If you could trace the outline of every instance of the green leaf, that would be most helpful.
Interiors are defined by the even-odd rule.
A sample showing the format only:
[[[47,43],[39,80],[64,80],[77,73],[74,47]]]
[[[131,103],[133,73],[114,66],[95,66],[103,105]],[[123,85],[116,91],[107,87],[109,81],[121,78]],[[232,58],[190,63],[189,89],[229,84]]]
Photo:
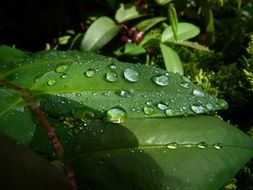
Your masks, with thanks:
[[[144,32],[148,30],[154,26],[155,25],[161,22],[166,20],[168,18],[164,17],[154,17],[156,18],[152,18],[145,20],[144,20],[140,22],[136,25],[135,24],[135,28],[137,28],[139,30]]]
[[[124,47],[125,47],[124,52],[124,54],[133,56],[141,54],[146,53],[146,50],[142,47],[136,44],[130,43],[126,43]]]
[[[0,132],[5,134],[23,144],[27,145],[32,141],[33,135],[35,131],[36,125],[30,112],[28,111],[23,111],[27,109],[26,107],[26,103],[23,99],[21,94],[13,90],[0,87],[0,121],[1,119],[0,128]]]
[[[96,51],[100,49],[105,45],[119,32],[121,27],[117,25],[116,25],[114,21],[108,17],[103,16],[103,17],[98,18],[88,29],[85,34],[83,39],[82,40],[80,50],[83,51]]]
[[[27,189],[46,190],[44,189],[53,190],[72,190],[63,173],[63,172],[58,169],[54,166],[48,161],[42,158],[37,155],[32,151],[14,141],[8,137],[0,133],[0,150],[1,148],[0,157],[0,168],[2,172],[0,174],[1,181],[0,182],[1,189]],[[15,127],[22,125],[22,121],[20,124]]]
[[[193,48],[198,50],[203,51],[211,52],[211,50],[206,46],[201,45],[196,42],[186,41],[180,41],[182,42],[178,41],[180,42],[176,42],[174,43],[180,45]]]
[[[71,139],[66,146],[66,154],[70,156],[69,160],[72,164],[78,177],[79,188],[84,189],[89,187],[93,189],[178,189],[203,189],[208,190],[219,189],[239,171],[253,156],[253,142],[251,138],[234,127],[216,117],[208,116],[194,116],[188,117],[161,119],[127,120],[123,125],[85,121],[76,125],[73,129]],[[192,172],[194,169],[194,176]]]
[[[196,36],[199,34],[200,30],[197,26],[194,25],[189,23],[185,23],[181,22],[182,23],[178,23],[177,37],[178,39],[176,40],[173,34],[173,30],[171,26],[167,27],[163,32],[161,41],[164,42],[180,41],[182,41],[187,40]]]
[[[160,46],[160,47],[163,57],[167,71],[169,71],[183,75],[184,73],[182,63],[178,55],[173,49],[168,46],[165,45],[161,43]]]
[[[212,96],[208,94],[195,85],[186,77],[149,66],[145,66],[140,64],[128,64],[120,62],[115,59],[97,55],[90,53],[83,53],[72,51],[65,52],[53,51],[49,51],[36,54],[24,61],[25,65],[21,67],[15,68],[4,74],[5,80],[30,90],[31,94],[38,100],[46,95],[57,96],[59,101],[48,101],[47,111],[52,109],[58,105],[66,104],[65,110],[60,109],[55,112],[59,116],[67,110],[73,113],[81,107],[88,108],[92,108],[102,114],[107,115],[115,112],[114,108],[118,108],[124,112],[127,118],[163,117],[187,115],[191,115],[210,112],[227,107],[225,101]],[[175,59],[175,55],[165,45],[161,45],[162,50],[165,54],[168,50],[168,55],[172,56],[171,59]],[[178,64],[174,67],[178,68]]]
[[[170,23],[171,25],[171,27],[175,41],[178,41],[178,22],[177,13],[175,8],[173,4],[170,4],[168,10]]]
[[[172,1],[173,0],[155,0],[158,4],[163,5],[165,5]]]
[[[120,23],[121,23],[131,20],[138,18],[144,15],[140,15],[140,14],[137,10],[136,6],[133,4],[120,4],[120,8],[116,11],[115,16],[115,20]]]

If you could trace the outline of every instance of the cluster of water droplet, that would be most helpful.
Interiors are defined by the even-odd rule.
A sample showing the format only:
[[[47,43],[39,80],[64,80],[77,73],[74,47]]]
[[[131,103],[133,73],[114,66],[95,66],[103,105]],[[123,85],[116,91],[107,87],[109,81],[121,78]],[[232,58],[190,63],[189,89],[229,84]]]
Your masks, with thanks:
[[[176,149],[180,147],[186,148],[197,147],[197,148],[204,149],[208,147],[212,147],[218,150],[222,149],[223,145],[221,143],[217,143],[209,145],[205,142],[200,142],[196,144],[179,144],[175,142],[171,142],[167,144],[166,147],[170,149]]]

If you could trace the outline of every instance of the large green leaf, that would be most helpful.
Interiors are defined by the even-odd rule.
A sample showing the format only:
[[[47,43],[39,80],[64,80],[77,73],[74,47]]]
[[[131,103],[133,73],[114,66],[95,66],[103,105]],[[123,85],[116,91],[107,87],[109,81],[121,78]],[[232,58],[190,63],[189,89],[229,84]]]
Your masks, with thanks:
[[[199,189],[211,190],[220,188],[237,173],[240,168],[253,156],[253,142],[251,138],[234,127],[216,117],[208,116],[192,116],[190,117],[174,118],[162,119],[128,120],[121,125],[102,122],[94,122],[86,121],[78,123],[72,130],[71,136],[66,147],[66,151],[78,177],[78,182],[81,189],[89,188],[94,189],[190,189],[194,190]]]
[[[208,94],[192,83],[188,78],[156,68],[151,67],[138,64],[128,64],[122,63],[114,59],[105,57],[90,53],[81,53],[73,51],[65,52],[50,51],[48,52],[38,53],[24,61],[24,66],[15,68],[4,74],[5,79],[15,84],[28,89],[38,99],[46,95],[53,95],[58,97],[58,100],[65,99],[78,102],[78,106],[73,106],[76,104],[67,104],[66,101],[47,101],[48,110],[54,110],[50,107],[56,107],[57,105],[65,105],[65,109],[69,110],[73,113],[78,108],[80,113],[80,107],[90,107],[111,118],[111,115],[121,115],[128,118],[161,117],[187,115],[191,115],[211,112],[228,106],[225,101],[212,96]],[[61,109],[56,111],[59,117],[65,111]]]
[[[200,33],[200,29],[196,26],[190,23],[186,23],[182,22],[177,24],[177,39],[175,39],[173,32],[173,30],[171,26],[167,27],[163,32],[161,41],[164,42],[182,41],[187,40],[196,36]]]
[[[103,17],[98,18],[88,29],[85,34],[82,40],[80,50],[83,51],[96,51],[98,50],[108,43],[120,30],[120,26],[116,25],[114,21],[108,17],[103,16]]]

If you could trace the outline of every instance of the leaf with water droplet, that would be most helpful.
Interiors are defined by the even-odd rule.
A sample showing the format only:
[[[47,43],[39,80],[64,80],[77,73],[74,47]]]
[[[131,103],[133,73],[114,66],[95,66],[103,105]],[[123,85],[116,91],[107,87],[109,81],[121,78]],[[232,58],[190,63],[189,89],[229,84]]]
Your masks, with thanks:
[[[105,112],[110,108],[119,106],[125,110],[128,118],[146,118],[147,114],[142,111],[146,105],[146,101],[151,101],[154,112],[147,117],[165,117],[201,114],[207,113],[228,107],[226,102],[208,94],[192,83],[188,78],[156,68],[139,64],[135,64],[123,63],[111,58],[91,53],[81,53],[74,51],[63,52],[59,51],[49,51],[34,54],[22,63],[23,66],[3,74],[5,78],[11,82],[28,89],[37,97],[42,97],[47,94],[63,97],[79,103],[85,107],[91,107],[100,112]],[[161,102],[168,106],[167,111],[156,106]],[[75,96],[78,92],[82,96]],[[16,78],[17,74],[20,77]]]

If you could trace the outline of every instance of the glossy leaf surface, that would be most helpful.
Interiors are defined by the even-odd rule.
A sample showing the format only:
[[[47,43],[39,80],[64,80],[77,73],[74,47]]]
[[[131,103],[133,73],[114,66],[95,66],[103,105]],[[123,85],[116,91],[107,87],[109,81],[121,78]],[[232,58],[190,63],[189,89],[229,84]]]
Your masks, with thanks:
[[[101,48],[111,40],[120,30],[120,26],[116,25],[114,21],[111,18],[103,16],[103,17],[98,18],[88,29],[85,34],[82,40],[80,49],[82,50],[80,51],[93,51],[93,52],[98,50]]]
[[[166,20],[168,18],[164,17],[154,17],[156,18],[152,18],[142,21],[136,25],[135,26],[137,29],[144,32],[148,30],[154,26],[155,25],[161,22]]]
[[[115,20],[120,23],[128,21],[142,16],[137,10],[136,6],[133,4],[120,4],[120,7],[116,12],[115,16]]]
[[[71,140],[67,145],[68,154],[73,155],[69,158],[78,175],[79,184],[81,188],[104,189],[192,189],[220,189],[253,155],[253,143],[252,139],[227,123],[223,122],[219,118],[208,116],[192,116],[190,117],[160,119],[128,120],[121,125],[102,122],[93,123],[89,122],[79,123],[73,130]]]
[[[37,98],[43,97],[45,95],[58,96],[58,101],[48,99],[47,104],[48,110],[55,110],[51,107],[61,106],[64,105],[64,109],[69,110],[73,113],[78,109],[89,107],[94,109],[105,115],[111,114],[110,110],[116,108],[122,110],[127,118],[162,117],[186,115],[191,115],[211,112],[228,106],[225,101],[212,96],[208,94],[192,83],[188,78],[156,68],[153,68],[138,64],[127,64],[119,62],[115,59],[104,57],[89,53],[80,53],[72,51],[66,52],[51,51],[37,54],[24,61],[25,66],[16,68],[5,74],[5,78],[15,84],[30,89],[31,93]],[[62,109],[56,111],[59,116],[66,111]],[[74,103],[67,103],[65,102],[76,102]]]
[[[200,29],[196,26],[192,24],[188,23],[184,23],[182,22],[177,24],[177,39],[174,38],[173,30],[171,26],[167,27],[163,32],[161,41],[164,42],[178,41],[182,41],[187,40],[196,36],[200,33]]]

